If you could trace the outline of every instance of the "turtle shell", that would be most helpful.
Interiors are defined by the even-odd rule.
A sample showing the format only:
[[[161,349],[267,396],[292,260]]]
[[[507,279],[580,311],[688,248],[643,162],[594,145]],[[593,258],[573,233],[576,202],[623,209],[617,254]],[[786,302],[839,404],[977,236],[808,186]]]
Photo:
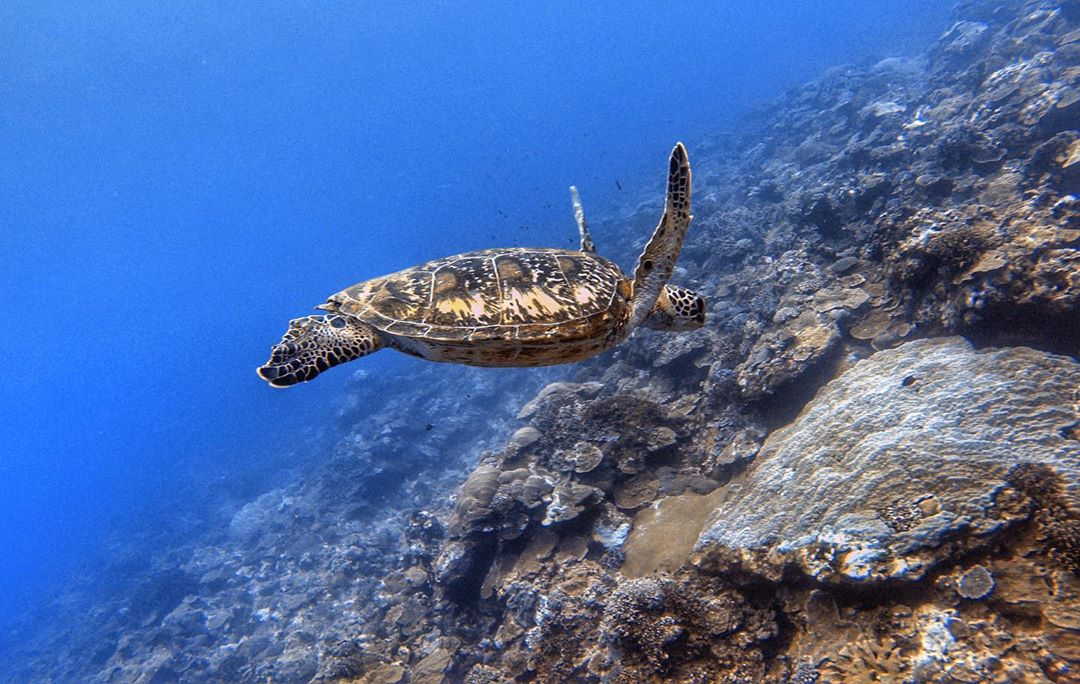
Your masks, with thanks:
[[[354,315],[400,342],[400,347],[431,359],[499,366],[502,357],[483,358],[484,348],[513,347],[518,362],[533,349],[539,354],[560,347],[574,357],[577,345],[594,353],[628,321],[632,285],[616,265],[594,254],[567,250],[515,248],[478,251],[445,258],[354,285],[332,296],[322,309]],[[459,346],[471,348],[467,359],[440,356],[436,351]],[[566,356],[557,354],[550,360],[537,363],[564,363]]]

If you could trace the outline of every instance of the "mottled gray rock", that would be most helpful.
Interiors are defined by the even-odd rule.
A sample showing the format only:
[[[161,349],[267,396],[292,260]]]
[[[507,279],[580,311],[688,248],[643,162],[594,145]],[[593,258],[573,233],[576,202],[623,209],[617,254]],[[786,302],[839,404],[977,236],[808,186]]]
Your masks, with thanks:
[[[534,427],[526,426],[517,430],[511,437],[510,444],[518,448],[522,448],[532,444],[541,439],[542,433]]]
[[[748,470],[725,488],[697,546],[715,561],[774,578],[790,565],[821,581],[918,579],[937,561],[983,543],[991,535],[1027,515],[1003,480],[1009,467],[1020,462],[1046,463],[1065,479],[1066,495],[1074,509],[1080,497],[1080,444],[1069,430],[1078,422],[1077,389],[1080,384],[1080,364],[1069,358],[1024,348],[976,351],[961,337],[915,341],[871,356],[825,386],[791,425],[773,432]]]
[[[530,418],[546,402],[564,397],[568,395],[576,395],[582,397],[593,397],[602,389],[602,384],[597,382],[591,382],[580,384],[565,382],[554,382],[546,386],[531,400],[522,407],[516,416],[520,419]]]

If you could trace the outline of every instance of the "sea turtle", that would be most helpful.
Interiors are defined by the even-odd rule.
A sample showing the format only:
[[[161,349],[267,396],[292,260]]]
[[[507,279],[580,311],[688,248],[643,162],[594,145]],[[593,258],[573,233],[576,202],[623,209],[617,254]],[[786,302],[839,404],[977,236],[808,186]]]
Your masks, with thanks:
[[[630,278],[614,264],[596,254],[576,190],[571,188],[581,240],[581,250],[517,248],[492,249],[456,255],[356,284],[336,294],[318,308],[330,313],[295,319],[258,373],[273,386],[283,387],[310,380],[331,367],[388,348],[433,361],[493,367],[540,366],[573,362],[589,358],[618,344],[640,325],[666,331],[690,331],[705,324],[704,299],[690,290],[668,285],[690,221],[691,173],[685,147],[679,142],[671,152],[664,214]]]

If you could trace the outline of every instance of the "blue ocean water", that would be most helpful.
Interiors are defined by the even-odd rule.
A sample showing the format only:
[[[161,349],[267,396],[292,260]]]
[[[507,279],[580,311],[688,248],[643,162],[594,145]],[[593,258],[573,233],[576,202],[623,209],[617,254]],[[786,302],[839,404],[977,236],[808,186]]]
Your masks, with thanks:
[[[348,371],[329,372],[314,384],[273,392],[253,373],[288,322],[345,285],[443,255],[492,246],[572,246],[576,238],[566,187],[578,184],[589,215],[603,215],[658,189],[670,145],[731,129],[750,108],[835,64],[917,52],[948,26],[946,4],[929,0],[736,1],[723,3],[462,3],[434,2],[156,3],[11,0],[0,5],[0,344],[0,624],[84,572],[105,533],[120,525],[168,528],[187,515],[181,491],[207,497],[255,495],[281,469],[319,448]],[[393,373],[395,360],[389,353],[362,361],[374,373]]]

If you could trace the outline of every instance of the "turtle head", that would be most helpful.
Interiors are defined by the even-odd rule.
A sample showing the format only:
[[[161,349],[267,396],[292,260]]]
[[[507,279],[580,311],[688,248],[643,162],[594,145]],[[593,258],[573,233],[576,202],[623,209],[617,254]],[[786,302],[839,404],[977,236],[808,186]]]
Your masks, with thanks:
[[[258,375],[275,387],[285,387],[310,380],[329,368],[366,355],[378,350],[384,345],[382,339],[374,329],[357,318],[349,315],[333,314],[317,316],[310,316],[292,320],[281,341],[272,348],[270,360],[257,369]]]
[[[653,329],[665,331],[688,331],[695,330],[703,326],[705,322],[705,302],[703,297],[696,292],[668,284],[663,287],[652,311],[644,321],[643,325]]]

